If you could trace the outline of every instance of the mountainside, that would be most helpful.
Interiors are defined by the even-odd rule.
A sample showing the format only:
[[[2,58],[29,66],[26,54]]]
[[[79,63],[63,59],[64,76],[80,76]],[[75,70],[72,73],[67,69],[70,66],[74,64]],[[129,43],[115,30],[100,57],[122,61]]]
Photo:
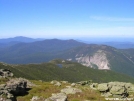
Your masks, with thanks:
[[[23,77],[28,79],[41,80],[49,81],[54,80],[66,80],[72,82],[76,82],[86,80],[93,80],[95,82],[102,82],[117,81],[134,82],[134,78],[127,76],[126,75],[111,71],[107,70],[103,71],[96,69],[89,68],[78,63],[57,59],[59,60],[54,60],[47,63],[36,64],[18,65],[12,65],[1,63],[0,64],[0,69],[9,69],[18,77]]]
[[[20,43],[13,45],[9,47],[1,48],[0,51],[1,58],[0,56],[0,61],[8,63],[18,64],[18,63],[22,64],[20,63],[39,63],[52,60],[53,59],[57,57],[57,55],[61,53],[61,51],[63,51],[67,49],[71,49],[70,48],[81,46],[86,44],[82,43],[81,43],[74,40],[64,40],[52,39],[50,40],[38,41],[30,43]]]
[[[65,53],[65,57],[63,54],[62,57],[62,58],[74,61],[76,61],[86,66],[89,66],[93,68],[103,69],[107,69],[112,70],[123,73],[133,76],[134,76],[134,72],[133,74],[134,68],[134,64],[133,60],[129,55],[124,52],[126,51],[119,50],[115,48],[109,46],[103,45],[95,45],[91,44],[93,45],[88,45],[80,47],[75,48],[70,50]],[[128,53],[130,52],[128,51],[127,51]]]
[[[47,62],[53,59],[59,58],[80,63],[84,65],[92,68],[103,69],[111,70],[129,75],[134,77],[134,72],[133,74],[134,68],[134,56],[133,49],[127,49],[122,50],[118,49],[108,46],[104,45],[88,44],[83,43],[75,41],[76,40],[64,40],[53,39],[49,40],[39,41],[28,43],[20,43],[6,47],[2,48],[0,48],[0,61],[3,62],[13,64],[21,64],[34,63],[38,63]]]

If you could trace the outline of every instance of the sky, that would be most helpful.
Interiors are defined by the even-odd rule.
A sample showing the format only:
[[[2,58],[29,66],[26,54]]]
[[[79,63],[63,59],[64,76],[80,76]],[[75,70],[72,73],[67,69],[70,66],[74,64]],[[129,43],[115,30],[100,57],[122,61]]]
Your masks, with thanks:
[[[134,37],[134,0],[0,0],[0,38],[5,38],[19,36],[23,36],[35,38],[79,38],[84,37],[82,38],[95,37]]]

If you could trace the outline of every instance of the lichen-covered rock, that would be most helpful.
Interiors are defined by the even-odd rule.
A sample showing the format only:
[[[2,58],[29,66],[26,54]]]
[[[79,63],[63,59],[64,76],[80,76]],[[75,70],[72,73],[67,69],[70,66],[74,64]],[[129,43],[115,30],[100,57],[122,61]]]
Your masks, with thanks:
[[[111,96],[111,93],[113,97],[117,96],[123,98],[123,97],[127,97],[129,94],[129,92],[134,92],[134,87],[131,83],[119,82],[111,82],[107,83],[103,83],[99,84],[98,85],[97,89],[102,93],[100,94],[106,97]]]
[[[59,81],[54,80],[49,83],[54,84],[55,84]]]
[[[40,98],[37,96],[33,96],[31,100],[32,101],[38,101]]]
[[[71,85],[72,87],[76,86],[76,83],[72,83]]]
[[[13,77],[13,73],[9,70],[7,69],[0,69],[0,78]]]
[[[108,85],[111,86],[119,86],[124,87],[126,83],[124,82],[109,82]]]
[[[50,82],[52,84],[56,86],[61,86],[61,83],[58,81],[54,80]]]
[[[77,82],[77,84],[82,85],[90,85],[92,82],[92,80],[88,80],[90,81],[83,81]]]
[[[58,81],[57,83],[53,85],[57,86],[61,86],[61,83],[59,82]]]
[[[83,91],[77,88],[69,87],[67,88],[65,88],[61,90],[62,93],[69,94],[75,94],[79,92],[81,92]]]
[[[112,86],[111,90],[110,88],[110,93],[114,95],[120,95],[126,93],[126,89],[124,87],[120,86]]]
[[[16,95],[21,94],[25,93],[25,92],[27,85],[27,81],[26,83],[25,79],[21,78],[14,78],[16,79],[11,79],[11,80],[7,82],[6,87],[6,88],[11,90],[9,91],[13,94],[18,94]]]
[[[99,83],[93,83],[90,85],[90,89],[91,88],[95,90],[97,90],[98,84]]]
[[[55,94],[51,94],[53,95],[44,101],[67,101],[67,95],[64,93],[59,93]]]
[[[101,83],[103,84],[98,84],[98,90],[101,91],[106,91],[110,88],[108,88],[108,84],[106,83]]]

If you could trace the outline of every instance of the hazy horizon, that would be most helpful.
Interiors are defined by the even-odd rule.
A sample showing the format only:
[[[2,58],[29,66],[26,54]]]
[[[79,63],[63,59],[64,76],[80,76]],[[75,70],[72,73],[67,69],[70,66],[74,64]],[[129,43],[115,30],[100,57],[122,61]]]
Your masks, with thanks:
[[[37,39],[44,40],[48,40],[49,38],[49,40],[53,39],[66,40],[70,40],[71,39],[81,42],[89,43],[90,42],[95,44],[99,43],[97,44],[101,43],[110,42],[115,42],[119,43],[117,42],[130,43],[134,43],[134,38],[130,37],[132,38],[128,37],[130,38],[126,37],[128,38],[120,37],[77,37],[63,38],[50,38],[38,37],[36,38],[24,36],[14,36],[14,37],[0,38],[0,40],[6,39],[6,40],[10,39],[17,38],[18,41],[18,37],[20,39],[26,38]]]

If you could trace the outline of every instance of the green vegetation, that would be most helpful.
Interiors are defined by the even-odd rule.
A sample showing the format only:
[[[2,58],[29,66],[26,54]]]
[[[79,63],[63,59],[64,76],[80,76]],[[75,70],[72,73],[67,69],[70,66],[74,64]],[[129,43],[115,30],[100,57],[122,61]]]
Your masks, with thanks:
[[[31,100],[33,96],[37,96],[41,98],[39,101],[43,101],[42,100],[47,98],[51,96],[53,92],[54,93],[59,93],[61,89],[65,88],[66,86],[70,85],[69,83],[65,84],[61,84],[63,85],[59,87],[57,86],[53,86],[55,85],[50,84],[50,82],[43,82],[32,80],[33,83],[37,85],[35,86],[30,90],[29,90],[27,95],[23,96],[19,96],[17,97],[17,101],[30,101],[30,98]],[[100,100],[103,101],[101,100],[105,101],[104,97],[101,97],[99,92],[91,89],[89,86],[79,86],[77,87],[82,89],[82,92],[81,93],[71,94],[68,95],[68,101],[84,101],[85,99],[87,100],[96,101]]]
[[[134,78],[127,76],[123,74],[121,74],[108,70],[100,70],[94,69],[87,67],[84,66],[78,63],[68,61],[64,61],[59,59],[60,60],[56,59],[58,60],[54,60],[47,63],[37,64],[18,65],[11,65],[0,63],[0,68],[4,68],[9,69],[13,72],[16,77],[21,77],[33,80],[41,80],[45,81],[58,80],[62,81],[63,80],[71,82],[76,82],[86,80],[93,80],[93,82],[102,82],[117,81],[130,82],[134,82]],[[62,68],[57,65],[58,64],[62,65]]]

